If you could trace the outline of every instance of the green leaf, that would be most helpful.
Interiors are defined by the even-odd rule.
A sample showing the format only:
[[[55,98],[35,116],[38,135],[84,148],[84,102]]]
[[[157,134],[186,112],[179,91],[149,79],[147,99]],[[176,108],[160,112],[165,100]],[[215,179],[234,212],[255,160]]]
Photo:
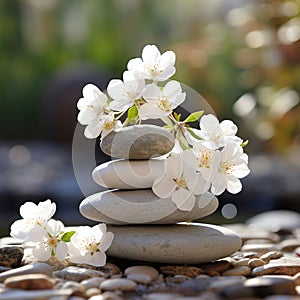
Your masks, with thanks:
[[[128,111],[127,114],[129,121],[132,122],[136,120],[137,120],[138,116],[138,110],[136,106],[137,105],[133,105]]]
[[[180,130],[177,135],[177,139],[181,148],[184,150],[190,149],[190,146],[187,141],[185,137]]]
[[[175,111],[173,114],[175,119],[179,122],[181,117],[181,114],[177,114]]]
[[[246,146],[249,144],[249,140],[247,140],[243,142],[240,146],[244,148]]]
[[[70,231],[65,233],[61,236],[61,240],[65,242],[70,242],[71,237],[75,234],[75,231]]]
[[[187,130],[191,135],[193,137],[198,140],[202,140],[202,138],[197,135],[193,130],[193,129],[189,127],[185,129],[187,129]]]
[[[203,110],[201,111],[194,112],[187,117],[183,122],[185,123],[194,122],[198,120],[199,120],[199,118],[203,115],[204,111]]]

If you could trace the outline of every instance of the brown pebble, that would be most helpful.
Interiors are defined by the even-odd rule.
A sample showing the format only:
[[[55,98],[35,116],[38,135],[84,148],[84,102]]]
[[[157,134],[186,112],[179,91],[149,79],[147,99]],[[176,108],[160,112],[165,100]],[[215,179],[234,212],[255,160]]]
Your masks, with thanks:
[[[205,273],[202,269],[197,267],[183,266],[163,266],[159,268],[161,269],[160,270],[163,274],[170,275],[183,275],[188,276],[192,278],[194,278],[201,274]]]
[[[52,289],[54,285],[54,283],[53,279],[48,276],[44,274],[25,274],[27,275],[22,275],[14,276],[7,278],[4,282],[5,287],[14,289],[31,290],[33,290]]]
[[[206,274],[211,277],[218,276],[222,275],[218,272],[213,270],[208,270],[210,271],[205,271],[205,275]]]
[[[0,246],[0,265],[4,267],[14,268],[19,267],[20,267],[22,259],[24,255],[24,248],[21,246],[6,245],[4,246]]]
[[[234,261],[233,259],[228,258],[228,260],[226,259],[225,261],[224,259],[211,262],[207,263],[200,264],[196,267],[198,267],[204,271],[207,274],[208,271],[215,271],[219,273],[222,273],[227,270],[232,266],[232,264],[229,260]]]
[[[154,268],[150,266],[144,266],[140,265],[142,266],[137,266],[127,267],[129,268],[125,269],[124,274],[127,276],[133,274],[141,274],[149,276],[153,281],[157,280],[159,276],[159,275],[158,271]]]
[[[176,276],[167,277],[166,280],[167,283],[172,283],[179,284],[187,280],[189,280],[192,278],[184,275],[174,275]]]
[[[236,268],[230,269],[228,270],[221,274],[224,276],[246,276],[250,274],[251,273],[251,269],[247,266],[241,266]]]
[[[300,259],[298,258],[283,257],[276,260],[270,260],[272,261],[268,264],[255,268],[251,271],[253,276],[274,275],[286,275],[293,276],[300,272]]]
[[[110,276],[112,276],[118,274],[122,273],[121,272],[120,268],[116,265],[112,263],[106,263],[105,266],[101,267],[100,267],[97,269]]]
[[[112,279],[108,279],[104,281],[100,284],[100,289],[103,291],[114,291],[118,290],[125,291],[131,291],[135,289],[136,287],[136,283],[133,281],[128,279],[122,278],[116,278]]]
[[[255,258],[250,260],[249,259],[248,266],[252,269],[253,269],[260,266],[265,265],[265,261],[261,259]]]
[[[282,257],[283,255],[283,253],[278,251],[272,251],[268,252],[260,256],[261,257],[259,258],[267,263],[272,259],[277,259]]]
[[[234,267],[247,266],[248,266],[248,264],[250,260],[250,258],[245,258],[241,259],[237,261],[235,261],[237,262],[233,264]]]

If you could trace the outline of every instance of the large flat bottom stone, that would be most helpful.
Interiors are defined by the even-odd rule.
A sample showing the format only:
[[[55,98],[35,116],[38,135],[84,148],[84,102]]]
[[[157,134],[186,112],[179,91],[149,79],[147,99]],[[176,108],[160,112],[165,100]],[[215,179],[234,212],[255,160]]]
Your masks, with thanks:
[[[162,263],[193,264],[208,262],[228,256],[240,249],[242,243],[240,238],[232,231],[222,227],[213,225],[198,223],[181,223],[174,225],[158,225],[124,226],[108,225],[108,230],[114,233],[114,239],[112,244],[107,253],[108,255],[121,258],[144,261]]]

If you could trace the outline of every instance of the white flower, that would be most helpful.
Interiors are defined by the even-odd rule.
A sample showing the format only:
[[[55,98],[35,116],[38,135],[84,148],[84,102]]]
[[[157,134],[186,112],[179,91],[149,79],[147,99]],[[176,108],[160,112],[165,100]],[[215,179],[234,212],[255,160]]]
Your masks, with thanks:
[[[213,194],[218,195],[222,193],[227,189],[229,193],[235,194],[241,191],[242,185],[239,179],[244,177],[248,175],[250,171],[247,165],[248,163],[248,157],[243,151],[242,147],[235,143],[231,143],[226,145],[221,152],[221,160],[218,167],[213,174],[211,190]]]
[[[116,79],[111,80],[108,85],[107,89],[108,95],[114,100],[109,103],[110,109],[121,112],[121,111],[125,111],[133,105],[135,100],[140,98],[145,85],[144,79],[136,79],[134,75],[129,71],[125,71],[123,74],[123,81]]]
[[[83,125],[87,125],[91,123],[94,119],[100,118],[104,111],[107,99],[106,95],[102,92],[99,88],[92,84],[88,84],[82,89],[83,97],[78,100],[77,106],[80,111],[77,118],[79,123]]]
[[[206,180],[208,184],[207,189],[209,188],[211,183],[211,179],[215,170],[217,169],[220,163],[221,159],[221,152],[218,150],[213,149],[206,147],[204,142],[200,141],[198,141],[193,143],[193,151],[195,155],[197,160],[197,164],[195,166],[197,171],[199,171],[202,175],[202,177]]]
[[[157,86],[155,84],[151,84],[147,85],[143,93],[143,97],[146,102],[140,107],[139,112],[139,117],[143,120],[151,118],[155,119],[164,117],[168,115],[179,105],[184,102],[186,94],[182,92],[181,86],[179,82],[173,80],[168,82],[165,87],[161,89]]]
[[[50,200],[45,200],[47,201],[41,202],[37,205],[32,202],[27,202],[20,207],[20,214],[23,219],[18,220],[14,222],[11,226],[11,230],[10,235],[15,238],[26,240],[28,239],[28,234],[33,228],[38,227],[41,229],[45,226],[46,222],[53,216],[56,210],[56,204],[51,202]]]
[[[148,45],[143,48],[142,54],[142,58],[134,58],[129,61],[127,66],[128,70],[132,72],[137,76],[144,79],[149,79],[157,81],[164,81],[171,77],[175,72],[176,70],[174,66],[176,58],[174,51],[167,51],[161,55],[160,51],[158,49],[155,45]]]
[[[118,128],[122,127],[122,125],[121,121],[115,119],[114,113],[112,113],[112,112],[107,115],[102,115],[102,116],[99,120],[97,119],[93,120],[85,129],[84,133],[85,137],[90,139],[97,138],[102,133],[102,137],[113,131]]]
[[[207,146],[216,149],[224,146],[228,143],[234,142],[240,145],[243,140],[236,136],[238,128],[233,122],[229,120],[225,120],[220,123],[218,119],[212,114],[202,116],[200,120],[200,130],[196,132],[200,137],[206,141]]]
[[[165,160],[165,168],[164,173],[162,177],[155,180],[152,189],[157,196],[161,198],[167,198],[171,197],[171,199],[175,204],[178,209],[186,211],[190,211],[194,207],[195,201],[195,195],[201,194],[205,191],[206,185],[205,181],[200,174],[195,171],[191,166],[195,163],[196,158],[191,150],[186,150],[181,153],[173,154]]]
[[[106,256],[105,252],[110,246],[112,242],[114,235],[110,232],[106,232],[106,224],[99,224],[93,227],[85,226],[79,227],[75,234],[71,238],[69,248],[70,260],[71,262],[83,264],[84,263],[89,264],[95,266],[101,266],[105,265],[106,261]]]
[[[60,261],[64,260],[66,256],[68,251],[68,247],[66,243],[60,239],[60,236],[64,230],[64,226],[62,222],[50,219],[45,226],[42,231],[33,229],[29,235],[30,241],[38,243],[33,249],[33,255],[40,261],[45,261],[49,260],[53,255]]]

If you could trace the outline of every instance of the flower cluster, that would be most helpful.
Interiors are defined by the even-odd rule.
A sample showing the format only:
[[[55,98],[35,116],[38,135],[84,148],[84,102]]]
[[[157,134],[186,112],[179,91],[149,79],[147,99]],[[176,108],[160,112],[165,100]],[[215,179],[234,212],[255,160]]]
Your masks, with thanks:
[[[27,202],[20,207],[20,215],[24,218],[14,222],[11,226],[11,230],[10,235],[15,238],[20,239],[26,243],[30,243],[33,248],[33,256],[40,261],[46,261],[53,257],[60,261],[67,259],[75,263],[84,263],[96,266],[103,266],[106,261],[106,256],[105,252],[111,245],[114,235],[110,232],[106,232],[106,224],[100,224],[93,227],[85,226],[78,227],[77,231],[65,231],[64,225],[61,221],[52,219],[56,209],[56,204],[51,202],[49,199],[37,205],[31,202]]]
[[[248,175],[250,171],[248,167],[248,157],[244,152],[244,147],[247,143],[236,135],[238,128],[231,120],[225,120],[221,122],[212,114],[203,115],[203,111],[192,112],[185,120],[181,121],[181,116],[173,110],[185,101],[186,95],[178,81],[168,79],[175,74],[175,54],[172,50],[161,54],[156,45],[146,45],[142,52],[142,58],[135,58],[128,61],[127,70],[123,74],[123,81],[115,78],[109,82],[106,94],[90,83],[83,88],[83,97],[78,102],[78,121],[82,124],[87,126],[84,133],[87,138],[103,137],[113,130],[129,125],[138,124],[147,119],[160,119],[167,125],[163,126],[173,133],[176,140],[176,145],[165,161],[165,171],[160,178],[155,179],[152,190],[160,198],[171,198],[178,208],[182,210],[191,210],[194,205],[196,196],[208,191],[218,196],[225,191],[235,194],[241,191],[242,187],[240,179]],[[199,129],[193,128],[189,125],[199,120]],[[127,117],[122,125],[120,118],[127,113]]]

